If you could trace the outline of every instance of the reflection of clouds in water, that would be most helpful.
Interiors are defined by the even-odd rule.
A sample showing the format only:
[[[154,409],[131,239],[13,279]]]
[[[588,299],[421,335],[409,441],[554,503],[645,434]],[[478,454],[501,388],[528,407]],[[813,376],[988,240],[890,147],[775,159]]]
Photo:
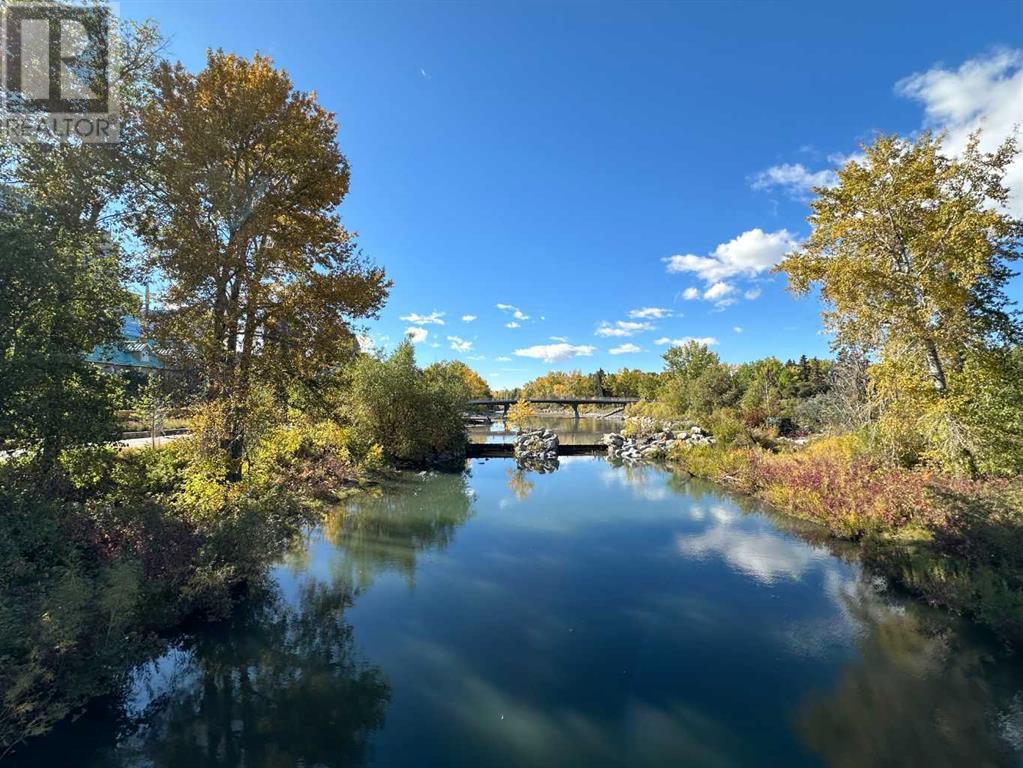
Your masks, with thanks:
[[[666,484],[666,479],[662,471],[653,471],[644,465],[635,466],[623,465],[616,467],[608,465],[607,469],[601,473],[600,478],[606,487],[618,486],[629,489],[635,497],[646,501],[659,502],[669,497],[671,493]]]
[[[1018,751],[1023,751],[1023,694],[1017,693],[1005,711],[998,716],[999,731],[1003,739],[1014,749]]]
[[[677,534],[676,545],[682,555],[702,558],[712,555],[720,556],[734,569],[763,583],[772,583],[781,578],[799,580],[811,565],[826,560],[828,556],[827,552],[770,532],[749,532],[733,526],[727,522],[723,522],[697,535]]]
[[[823,659],[848,647],[863,630],[863,625],[851,613],[849,608],[852,599],[861,598],[856,592],[863,587],[857,570],[847,571],[827,561],[824,565],[824,590],[834,608],[834,613],[794,622],[780,629],[778,633],[780,640],[793,654],[810,659]],[[898,611],[890,606],[885,606],[878,598],[876,610]]]
[[[661,707],[630,695],[625,701],[621,720],[587,711],[584,704],[551,705],[540,695],[518,696],[471,670],[468,664],[459,656],[436,644],[419,641],[408,645],[416,666],[424,671],[417,690],[430,701],[430,709],[486,745],[491,751],[508,753],[517,764],[532,765],[621,763],[636,766],[661,764],[668,753],[678,765],[725,766],[733,763],[721,746],[730,743],[727,729],[679,701]]]

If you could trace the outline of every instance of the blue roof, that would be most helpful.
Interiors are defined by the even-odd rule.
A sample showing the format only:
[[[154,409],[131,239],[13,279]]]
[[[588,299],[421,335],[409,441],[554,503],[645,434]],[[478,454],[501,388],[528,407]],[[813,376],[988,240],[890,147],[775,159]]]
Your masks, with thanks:
[[[139,319],[131,317],[125,317],[122,322],[122,343],[114,346],[97,347],[85,358],[90,362],[98,364],[147,369],[159,369],[164,367],[163,363],[158,359],[155,346],[152,341],[141,341],[142,331]]]

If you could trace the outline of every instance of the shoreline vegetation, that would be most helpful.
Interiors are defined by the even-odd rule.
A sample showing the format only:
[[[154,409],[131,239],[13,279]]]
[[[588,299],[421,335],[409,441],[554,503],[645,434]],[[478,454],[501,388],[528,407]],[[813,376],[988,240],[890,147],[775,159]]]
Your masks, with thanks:
[[[1017,652],[1023,640],[1023,483],[1016,479],[958,479],[926,469],[889,468],[875,461],[854,436],[818,436],[806,444],[773,451],[760,447],[737,447],[733,445],[677,446],[668,457],[669,465],[679,472],[715,482],[725,488],[762,501],[781,514],[818,525],[832,538],[856,543],[864,565],[917,597],[983,624]]]
[[[384,270],[368,261],[336,211],[349,190],[350,168],[338,146],[338,121],[268,58],[211,51],[197,74],[161,58],[162,42],[154,25],[124,23],[119,101],[122,144],[106,146],[41,142],[0,145],[0,452],[0,619],[0,758],[103,696],[125,691],[132,664],[152,654],[182,621],[224,618],[245,583],[257,583],[328,503],[396,468],[464,466],[466,402],[492,395],[485,380],[459,360],[419,366],[408,338],[389,354],[362,349],[358,331],[383,308],[392,285]],[[985,156],[973,141],[957,159],[943,156],[940,137],[925,135],[912,142],[884,136],[840,172],[836,187],[816,190],[811,237],[780,265],[797,293],[819,288],[835,338],[836,359],[764,360],[730,366],[697,341],[669,349],[662,372],[550,373],[504,397],[607,393],[644,399],[627,410],[635,424],[689,419],[708,429],[717,442],[673,455],[676,466],[764,499],[779,509],[823,524],[833,535],[861,542],[872,560],[933,602],[970,614],[1011,640],[1020,638],[1023,577],[1023,369],[1019,321],[1004,293],[1023,227],[1001,212],[1004,170],[1017,153],[1013,141]],[[126,382],[87,360],[94,349],[117,346],[125,317],[143,317],[143,344],[188,377]],[[152,427],[172,408],[187,411],[191,435],[161,448],[117,452],[118,412]],[[162,285],[157,306],[145,308],[131,287]],[[801,448],[793,444],[808,434],[829,434]],[[514,417],[537,413],[519,402]]]

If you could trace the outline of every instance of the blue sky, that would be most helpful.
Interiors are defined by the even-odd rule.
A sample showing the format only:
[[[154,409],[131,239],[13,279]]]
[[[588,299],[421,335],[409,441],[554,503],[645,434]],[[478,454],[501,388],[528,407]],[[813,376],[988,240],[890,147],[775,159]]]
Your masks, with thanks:
[[[993,141],[1023,119],[1023,3],[858,3],[500,4],[348,4],[289,2],[122,2],[122,16],[155,18],[170,40],[169,55],[198,70],[209,46],[247,55],[259,50],[290,72],[298,89],[313,90],[341,122],[340,145],[352,165],[352,188],[340,211],[368,257],[385,267],[396,284],[384,312],[365,329],[376,344],[389,349],[407,332],[415,334],[419,360],[465,359],[496,387],[512,386],[550,369],[638,367],[657,370],[666,345],[690,337],[709,339],[725,361],[828,353],[815,299],[793,299],[767,268],[806,233],[806,184],[826,182],[834,165],[880,131],[909,135],[925,127],[947,128],[953,146],[981,122]],[[1012,179],[1023,200],[1023,163],[1016,164]]]

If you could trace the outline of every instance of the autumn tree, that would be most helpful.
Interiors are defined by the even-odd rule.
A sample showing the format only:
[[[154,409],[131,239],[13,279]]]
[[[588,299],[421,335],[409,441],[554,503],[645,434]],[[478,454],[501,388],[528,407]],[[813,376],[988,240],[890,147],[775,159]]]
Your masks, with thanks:
[[[151,253],[150,265],[165,279],[164,308],[156,329],[165,346],[196,365],[205,378],[208,398],[227,403],[224,444],[230,453],[232,478],[239,477],[249,399],[256,381],[284,394],[291,383],[308,380],[357,353],[351,320],[374,315],[384,302],[390,284],[382,270],[366,264],[335,210],[349,188],[349,165],[337,146],[338,125],[333,115],[318,104],[315,95],[295,90],[287,73],[274,67],[270,59],[256,54],[251,60],[218,51],[208,53],[205,70],[193,75],[181,65],[161,64],[153,78],[154,97],[142,115],[142,133],[151,164],[150,174],[138,187],[135,205],[137,230]]]
[[[808,239],[780,264],[794,292],[801,295],[818,285],[827,308],[823,318],[839,344],[877,353],[879,364],[872,369],[872,384],[902,426],[912,419],[912,431],[925,435],[929,453],[944,461],[976,471],[979,452],[991,454],[991,441],[982,446],[981,434],[991,432],[975,420],[977,398],[994,397],[1004,386],[1015,387],[1003,364],[1012,346],[1018,343],[1021,328],[1004,290],[1013,274],[1008,264],[1018,258],[1022,224],[1004,210],[1008,197],[1003,175],[1018,151],[1013,138],[990,154],[980,152],[976,135],[957,158],[942,154],[942,138],[925,133],[912,142],[885,135],[864,150],[863,160],[851,162],[839,171],[835,187],[817,189],[809,221],[813,229]]]
[[[462,361],[455,360],[433,363],[425,369],[428,376],[453,376],[464,386],[468,399],[489,399],[492,395],[489,385],[478,373]]]

